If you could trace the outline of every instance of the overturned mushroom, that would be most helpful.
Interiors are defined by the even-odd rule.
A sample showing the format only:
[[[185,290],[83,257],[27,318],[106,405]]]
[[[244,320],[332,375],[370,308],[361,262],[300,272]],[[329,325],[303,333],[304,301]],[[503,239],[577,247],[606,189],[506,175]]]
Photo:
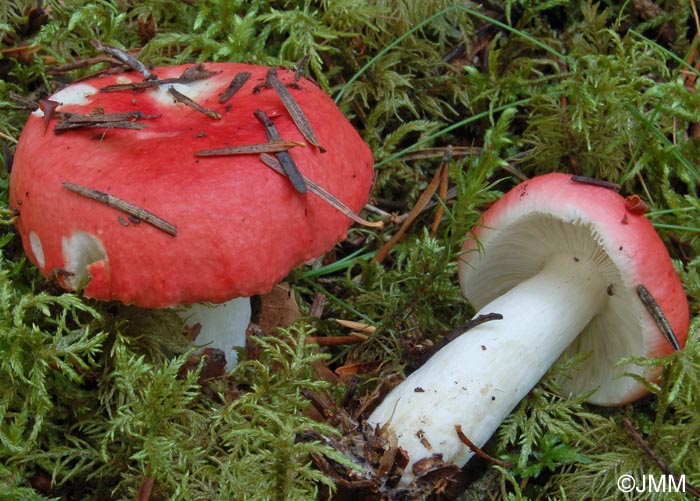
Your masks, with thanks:
[[[571,176],[551,173],[520,184],[484,213],[479,225],[466,241],[460,265],[460,280],[463,292],[478,311],[476,315],[498,313],[504,318],[480,324],[450,343],[391,392],[368,419],[389,441],[406,450],[410,459],[402,480],[406,485],[419,475],[411,465],[438,453],[445,462],[463,466],[474,453],[458,436],[457,427],[477,447],[483,446],[503,420],[561,355],[591,354],[572,379],[561,379],[563,391],[577,395],[593,392],[588,402],[606,406],[621,405],[644,395],[646,387],[626,372],[654,381],[659,370],[617,363],[624,356],[654,357],[670,353],[674,348],[637,293],[641,284],[655,300],[680,346],[684,345],[689,323],[688,306],[683,287],[673,268],[668,252],[645,216],[627,210],[624,198],[608,188],[573,182]]]
[[[300,172],[332,194],[357,213],[367,201],[373,178],[372,152],[328,96],[309,80],[294,81],[294,71],[278,70],[279,82],[295,84],[288,90],[327,151],[308,143],[274,89],[252,90],[265,79],[269,68],[244,64],[216,63],[203,65],[154,68],[149,81],[132,72],[88,80],[68,86],[50,98],[60,103],[46,128],[42,110],[31,114],[18,144],[10,184],[10,206],[19,212],[16,225],[28,256],[46,276],[60,268],[63,286],[92,298],[154,308],[197,304],[184,313],[189,323],[203,325],[196,343],[223,348],[232,366],[231,346],[243,344],[250,308],[246,297],[268,291],[295,267],[326,252],[344,237],[352,220],[316,195],[298,193],[287,178],[270,169],[255,151],[249,154],[198,156],[198,152],[268,142],[265,129],[253,114],[258,109],[269,115]],[[236,93],[221,102],[220,97],[235,79],[238,83]],[[221,304],[214,308],[202,303]]]

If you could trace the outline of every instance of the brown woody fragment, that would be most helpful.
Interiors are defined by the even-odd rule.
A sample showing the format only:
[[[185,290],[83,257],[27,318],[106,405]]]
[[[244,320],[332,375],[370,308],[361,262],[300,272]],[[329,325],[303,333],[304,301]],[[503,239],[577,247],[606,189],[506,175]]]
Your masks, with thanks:
[[[673,348],[677,351],[681,349],[680,344],[671,326],[662,310],[654,298],[645,286],[641,284],[636,287],[637,294],[643,304],[656,323],[664,337]]]
[[[286,87],[279,79],[275,68],[269,68],[267,75],[266,80],[279,96],[297,127],[307,141],[318,148],[322,153],[326,150],[320,146],[317,138],[306,117],[300,107]]]
[[[574,175],[570,177],[572,181],[584,184],[587,184],[604,188],[619,192],[621,188],[621,186],[615,183],[595,178],[586,177],[584,176]]]
[[[150,119],[159,117],[161,115],[147,115],[142,112],[138,111],[118,113],[103,113],[100,108],[89,114],[71,113],[72,112],[58,114],[60,120],[54,127],[54,133],[59,134],[71,130],[87,128],[104,128],[113,129],[117,128],[126,129],[142,129],[147,127],[146,124],[135,122],[134,120]]]
[[[173,97],[176,102],[183,104],[209,117],[217,120],[221,120],[221,116],[218,112],[204,107],[195,101],[171,86],[168,89],[168,91]]]
[[[185,69],[179,77],[173,78],[161,79],[110,85],[100,88],[100,92],[114,92],[128,90],[140,90],[157,87],[170,84],[186,84],[212,77],[220,72],[208,71],[202,63],[199,63],[194,66]]]
[[[306,193],[308,189],[305,179],[294,162],[290,154],[286,151],[281,151],[275,155],[280,166],[296,190],[301,193]],[[258,121],[262,124],[265,129],[268,141],[273,142],[281,142],[282,139],[273,122],[263,110],[255,110],[254,115]]]
[[[286,151],[296,146],[305,146],[304,143],[293,141],[282,141],[280,142],[273,142],[254,144],[243,145],[205,150],[201,150],[195,153],[198,156],[210,156],[233,155],[272,153],[276,153]]]
[[[455,425],[455,429],[460,441],[470,449],[478,456],[492,463],[505,468],[510,468],[513,466],[510,463],[493,457],[489,455],[477,446],[464,434],[462,430],[461,425]]]
[[[379,228],[383,227],[383,222],[379,221],[373,222],[365,220],[360,217],[333,195],[319,185],[302,174],[300,174],[309,191],[315,194],[357,223],[368,227]],[[269,154],[261,154],[259,158],[269,167],[281,174],[286,174],[280,162]]]
[[[97,40],[92,40],[91,43],[98,51],[105,53],[115,58],[141,74],[148,80],[153,80],[159,78],[154,74],[140,61],[129,53],[110,45],[104,44]]]
[[[107,193],[68,182],[62,182],[63,187],[75,193],[99,202],[123,212],[149,224],[174,237],[178,233],[175,226],[156,215],[144,209],[127,202]]]
[[[221,94],[218,102],[223,104],[227,101],[247,82],[251,75],[251,72],[239,72],[234,75],[232,80],[226,90]]]

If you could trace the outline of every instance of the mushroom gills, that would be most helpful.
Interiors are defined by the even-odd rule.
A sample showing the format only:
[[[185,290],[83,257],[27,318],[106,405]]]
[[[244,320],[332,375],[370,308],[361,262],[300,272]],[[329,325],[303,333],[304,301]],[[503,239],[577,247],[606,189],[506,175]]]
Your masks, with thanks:
[[[94,263],[101,261],[107,261],[107,254],[101,241],[93,235],[84,231],[79,230],[73,233],[72,237],[64,237],[62,241],[63,255],[65,264],[64,268],[73,275],[68,276],[66,281],[74,291],[84,288],[90,282],[89,266]]]
[[[564,357],[570,357],[582,354],[592,354],[578,369],[581,378],[558,378],[565,394],[581,395],[597,390],[588,401],[600,405],[609,405],[616,400],[612,396],[635,384],[634,378],[618,377],[626,372],[643,375],[644,369],[633,364],[616,365],[621,356],[643,355],[643,347],[639,342],[640,318],[630,312],[642,307],[639,301],[622,279],[622,270],[609,253],[617,252],[616,248],[607,250],[603,247],[604,238],[590,222],[581,219],[567,220],[552,215],[534,212],[526,214],[502,229],[497,237],[488,242],[483,254],[475,257],[477,269],[468,282],[462,282],[462,290],[476,309],[484,309],[487,304],[516,285],[536,275],[553,255],[560,254],[593,263],[597,274],[606,281],[605,294],[608,298],[606,305],[565,349]],[[576,303],[570,298],[568,308],[574,307]],[[607,293],[612,288],[613,296]]]

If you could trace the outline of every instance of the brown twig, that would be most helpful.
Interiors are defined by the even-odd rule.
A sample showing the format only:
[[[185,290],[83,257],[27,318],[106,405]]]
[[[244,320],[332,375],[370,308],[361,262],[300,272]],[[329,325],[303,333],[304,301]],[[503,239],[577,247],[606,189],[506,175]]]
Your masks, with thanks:
[[[305,146],[305,144],[295,141],[283,141],[279,142],[272,142],[255,144],[241,145],[232,147],[211,149],[207,150],[201,150],[196,152],[196,156],[210,156],[233,155],[255,154],[268,153],[276,153],[288,150],[296,146]]]
[[[419,365],[423,365],[431,357],[441,349],[460,336],[470,330],[486,322],[503,319],[503,315],[496,313],[489,313],[485,314],[482,314],[472,319],[465,324],[452,330],[432,345],[422,358]]]
[[[275,68],[270,68],[267,73],[266,80],[279,96],[295,124],[306,140],[313,145],[319,148],[322,153],[326,150],[320,146],[317,138],[306,117],[300,107],[286,87],[279,79]]]
[[[17,144],[18,140],[0,131],[0,138],[4,139],[15,144]]]
[[[512,468],[512,464],[506,461],[501,460],[489,455],[477,446],[464,434],[462,430],[461,425],[457,424],[459,425],[455,425],[455,429],[460,441],[470,449],[479,457],[499,466],[506,468]]]
[[[7,95],[18,105],[14,107],[4,107],[2,108],[25,110],[30,111],[34,111],[39,107],[38,102],[27,99],[20,95],[14,92],[10,91]]]
[[[148,127],[146,124],[142,123],[125,120],[126,121],[113,121],[89,123],[75,123],[59,122],[54,127],[54,133],[60,134],[70,130],[95,128],[114,129],[124,129],[141,130]]]
[[[116,209],[147,223],[168,234],[174,236],[178,233],[175,226],[156,215],[144,209],[104,192],[67,182],[62,182],[63,187],[75,193],[99,202]]]
[[[341,336],[309,336],[305,337],[305,343],[310,344],[317,344],[320,346],[335,346],[353,344],[358,344],[366,341],[366,336],[364,337],[352,334],[353,335]]]
[[[578,183],[591,185],[609,189],[614,191],[619,192],[622,187],[618,184],[595,178],[585,177],[586,176],[572,175],[571,180]]]
[[[178,77],[154,80],[149,80],[141,82],[133,82],[122,84],[116,84],[110,85],[100,88],[100,92],[115,92],[127,90],[135,91],[158,87],[163,85],[182,84],[186,84],[205,79],[220,73],[220,71],[208,71],[202,63],[199,63],[194,66],[185,69],[182,74]]]
[[[216,120],[221,120],[221,115],[217,112],[212,110],[204,107],[195,101],[171,86],[168,89],[168,91],[173,97],[176,102],[183,104],[207,116]]]
[[[405,220],[397,232],[379,250],[372,260],[372,262],[381,263],[388,255],[393,248],[401,239],[414,221],[430,201],[433,195],[439,186],[442,176],[442,170],[447,168],[447,162],[445,158],[447,155],[447,149],[445,155],[435,175],[429,184],[423,192]]]
[[[115,58],[141,74],[148,80],[153,80],[159,78],[154,74],[140,61],[138,59],[127,52],[112,46],[103,43],[97,40],[92,40],[91,43],[98,51],[105,53]]]
[[[344,327],[369,334],[376,332],[376,326],[367,324],[366,323],[348,320],[342,319],[335,319],[336,323]]]
[[[384,217],[388,217],[394,224],[402,224],[411,215],[411,211],[398,215],[391,215],[393,214],[384,215]],[[440,202],[433,196],[429,202],[425,205],[421,211],[422,214],[437,206]],[[445,200],[449,201],[457,197],[457,190],[454,186],[453,188],[449,188]]]
[[[251,72],[239,72],[234,75],[232,80],[228,86],[225,90],[220,96],[218,102],[223,104],[227,101],[247,82],[251,75]]]
[[[431,158],[436,158],[443,157],[447,148],[452,148],[452,157],[475,155],[480,155],[484,148],[476,147],[463,147],[451,145],[447,147],[440,147],[417,149],[400,156],[401,161],[419,160]]]
[[[286,151],[282,151],[275,155],[284,172],[296,190],[301,193],[306,193],[308,189],[305,179],[294,162],[290,154]],[[254,115],[258,121],[262,124],[265,129],[268,141],[273,142],[281,142],[282,139],[273,122],[263,110],[255,110]]]
[[[628,433],[633,439],[665,474],[673,477],[677,481],[681,480],[671,471],[669,466],[651,447],[641,434],[627,417],[623,417],[621,420]],[[700,499],[700,489],[691,485],[686,482],[685,484],[686,492],[689,492]]]
[[[157,118],[161,115],[147,115],[140,111],[133,111],[131,112],[103,113],[98,113],[94,112],[89,114],[72,113],[60,113],[59,117],[59,121],[54,127],[54,133],[59,134],[71,130],[86,128],[103,128],[142,129],[148,126],[142,123],[136,122],[133,120],[140,120]]]
[[[307,66],[311,56],[307,54],[297,63],[295,72],[293,80],[297,82],[300,80]]]
[[[672,328],[663,312],[658,304],[651,294],[644,285],[640,284],[636,289],[637,294],[644,306],[652,317],[667,341],[676,351],[680,350],[681,348],[680,344]]]
[[[102,63],[110,63],[110,65],[119,66],[123,65],[123,63],[115,58],[104,55],[99,55],[99,56],[83,59],[78,59],[56,67],[47,69],[46,72],[50,74],[64,74],[74,70],[80,69]]]
[[[151,475],[151,467],[149,463],[146,468],[146,473],[142,481],[138,491],[136,501],[149,501],[151,497],[152,490],[155,482],[155,480]]]
[[[48,130],[49,123],[54,117],[57,111],[57,108],[62,104],[56,101],[48,99],[40,99],[38,102],[39,108],[44,114],[43,118],[44,124],[44,133]]]
[[[346,205],[325,189],[307,177],[300,173],[305,184],[308,190],[321,198],[342,213],[357,223],[368,227],[379,228],[383,227],[383,222],[379,221],[373,222],[365,220],[356,214]],[[260,158],[266,165],[282,175],[286,174],[280,162],[276,158],[266,154],[261,154]]]
[[[433,238],[437,233],[438,228],[444,212],[444,204],[447,199],[449,180],[449,167],[441,168],[440,186],[439,184],[438,197],[443,202],[438,204],[434,216],[430,234]],[[453,155],[453,147],[449,144],[445,150],[442,162],[447,164]]]

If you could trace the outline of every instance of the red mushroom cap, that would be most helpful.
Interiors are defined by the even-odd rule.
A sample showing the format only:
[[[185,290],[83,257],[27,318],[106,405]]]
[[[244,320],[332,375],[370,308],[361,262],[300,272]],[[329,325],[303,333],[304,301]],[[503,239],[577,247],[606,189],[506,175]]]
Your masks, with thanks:
[[[684,290],[665,246],[647,218],[626,206],[624,198],[611,189],[573,181],[570,175],[555,173],[530,179],[507,193],[482,215],[479,225],[465,243],[463,256],[460,262],[460,277],[463,293],[477,310],[519,283],[539,272],[550,255],[560,252],[591,253],[600,264],[600,272],[609,282],[607,308],[593,319],[564,354],[593,353],[586,365],[573,380],[561,380],[562,388],[578,395],[599,388],[588,401],[604,405],[614,405],[631,401],[646,393],[644,386],[630,377],[618,377],[625,372],[642,373],[642,369],[634,365],[614,366],[621,357],[634,355],[652,357],[669,354],[673,349],[639,297],[636,289],[642,284],[655,300],[669,323],[680,345],[684,346],[689,326],[689,309]],[[658,370],[650,370],[644,374],[650,381],[658,376]]]
[[[218,302],[268,291],[293,268],[324,253],[345,236],[351,220],[312,193],[301,194],[294,189],[289,179],[266,166],[257,155],[199,157],[196,151],[268,142],[265,129],[252,113],[259,108],[271,117],[282,139],[304,144],[289,151],[301,173],[337,197],[357,213],[367,201],[373,180],[373,158],[370,150],[330,98],[312,82],[303,78],[287,88],[305,115],[324,151],[305,140],[274,88],[256,87],[263,83],[269,68],[235,63],[211,63],[204,68],[218,74],[174,88],[222,117],[218,120],[174,100],[166,85],[138,91],[99,92],[105,85],[144,81],[137,72],[104,77],[73,84],[50,98],[61,103],[58,113],[109,113],[140,112],[149,117],[138,121],[144,129],[86,128],[55,134],[56,116],[46,125],[43,113],[36,111],[28,120],[17,147],[10,183],[10,206],[19,211],[17,225],[27,254],[46,276],[54,269],[64,269],[74,274],[67,278],[69,288],[83,288],[85,296],[147,307],[161,307],[205,301]],[[158,216],[176,227],[176,236],[65,188],[65,182],[104,192]],[[219,104],[219,98],[236,74],[250,72],[250,79],[227,101]],[[159,79],[179,78],[188,65],[153,69]],[[279,69],[279,80],[292,84],[294,72]]]

